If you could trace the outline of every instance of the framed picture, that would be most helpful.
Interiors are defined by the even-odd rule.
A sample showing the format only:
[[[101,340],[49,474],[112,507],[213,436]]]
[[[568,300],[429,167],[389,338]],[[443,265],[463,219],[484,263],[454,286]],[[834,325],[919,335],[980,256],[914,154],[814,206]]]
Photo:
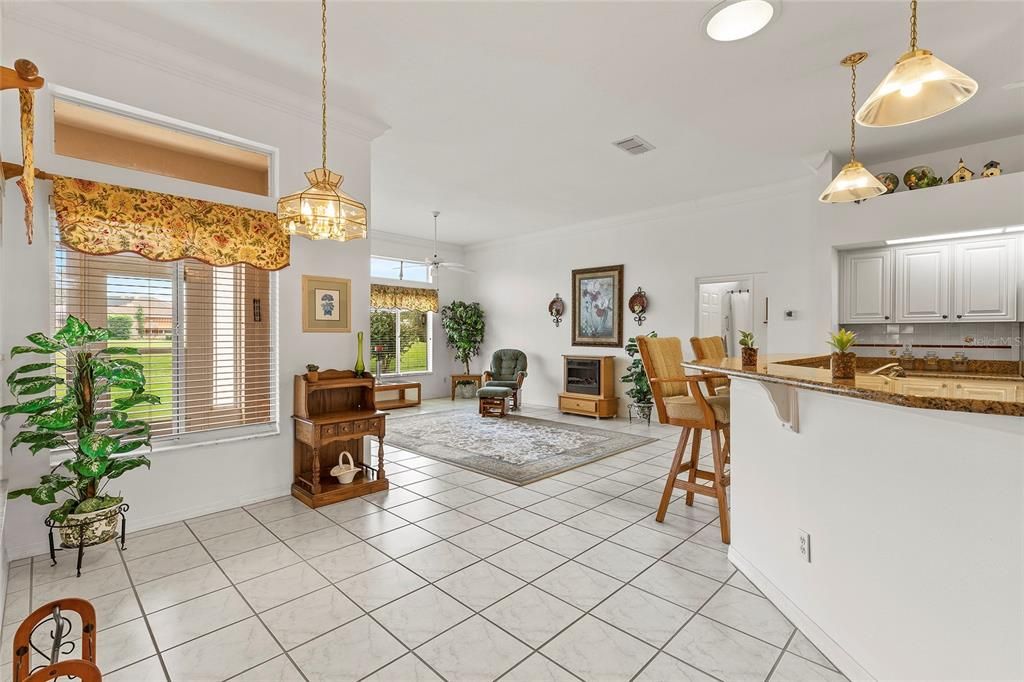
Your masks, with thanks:
[[[623,291],[622,292],[623,265],[572,270],[572,345],[580,346],[622,347],[622,335]]]
[[[302,275],[302,296],[303,332],[351,332],[351,280],[347,279]]]

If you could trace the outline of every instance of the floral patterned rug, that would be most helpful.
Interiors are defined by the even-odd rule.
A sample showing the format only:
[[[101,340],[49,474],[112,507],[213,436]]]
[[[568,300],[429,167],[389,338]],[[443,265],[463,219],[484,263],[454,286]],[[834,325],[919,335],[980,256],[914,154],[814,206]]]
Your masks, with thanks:
[[[503,418],[482,418],[475,411],[454,410],[389,419],[384,443],[519,485],[527,484],[653,441],[652,438],[522,416],[510,415]]]

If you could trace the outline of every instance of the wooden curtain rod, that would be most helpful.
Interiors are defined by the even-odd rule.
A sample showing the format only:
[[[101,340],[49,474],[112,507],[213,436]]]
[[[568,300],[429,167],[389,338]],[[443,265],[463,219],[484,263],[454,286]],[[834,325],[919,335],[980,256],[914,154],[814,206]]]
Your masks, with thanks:
[[[38,89],[43,87],[45,80],[38,75],[38,69],[34,63],[25,59],[19,59],[15,61],[14,69],[0,66],[0,90],[15,89]]]
[[[22,176],[24,171],[23,165],[6,162],[2,162],[2,167],[4,180]],[[40,170],[37,168],[34,173],[35,177],[39,179],[48,180],[54,179],[55,175]]]

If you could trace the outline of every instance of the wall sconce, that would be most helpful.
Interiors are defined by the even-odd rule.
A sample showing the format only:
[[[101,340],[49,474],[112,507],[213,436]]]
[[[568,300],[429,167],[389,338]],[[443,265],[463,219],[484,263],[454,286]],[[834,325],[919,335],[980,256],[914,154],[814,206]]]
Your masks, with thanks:
[[[561,321],[565,311],[565,304],[563,299],[556,293],[555,297],[548,303],[548,311],[556,327],[560,326]]]
[[[628,308],[634,315],[634,319],[640,327],[646,319],[646,314],[648,307],[647,293],[643,291],[642,287],[638,287],[637,291],[631,296],[628,302]]]

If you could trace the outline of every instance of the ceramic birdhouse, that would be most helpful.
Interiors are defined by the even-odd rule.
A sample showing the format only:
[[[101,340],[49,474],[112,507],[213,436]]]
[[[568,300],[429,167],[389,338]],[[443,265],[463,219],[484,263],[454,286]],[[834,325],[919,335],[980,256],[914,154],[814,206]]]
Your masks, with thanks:
[[[959,168],[949,178],[947,182],[952,183],[966,182],[972,179],[975,173],[966,167],[962,158],[959,160]]]
[[[983,168],[982,177],[993,177],[1001,175],[1000,162],[992,160],[985,164]]]

